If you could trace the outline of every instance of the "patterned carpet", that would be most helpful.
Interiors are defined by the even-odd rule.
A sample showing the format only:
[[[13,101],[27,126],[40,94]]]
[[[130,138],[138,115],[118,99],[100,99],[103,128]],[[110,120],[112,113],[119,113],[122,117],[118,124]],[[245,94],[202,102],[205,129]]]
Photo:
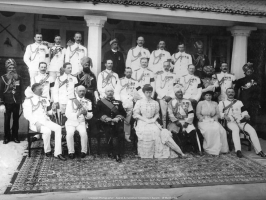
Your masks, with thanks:
[[[109,158],[105,155],[98,157],[87,156],[85,159],[77,158],[73,160],[61,161],[54,158],[45,157],[41,150],[34,150],[30,158],[26,156],[23,159],[9,186],[6,190],[4,194],[30,193],[80,190],[91,190],[133,188],[166,188],[199,186],[214,185],[222,185],[237,184],[266,182],[266,168],[255,161],[248,158],[244,158],[240,159],[233,153],[216,157],[206,155],[202,157],[194,157],[190,155],[185,159],[141,159],[137,158],[132,154],[126,154],[120,164]]]

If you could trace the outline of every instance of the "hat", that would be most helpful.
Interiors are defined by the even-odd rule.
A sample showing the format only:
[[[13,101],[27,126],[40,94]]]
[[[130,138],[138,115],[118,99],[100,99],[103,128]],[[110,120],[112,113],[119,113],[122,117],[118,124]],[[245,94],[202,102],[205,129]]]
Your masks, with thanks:
[[[178,91],[182,91],[183,94],[184,92],[184,88],[182,84],[176,84],[174,87],[174,93],[176,93]]]
[[[116,38],[110,41],[110,45],[112,45],[114,43],[118,43],[118,40]]]
[[[14,59],[10,58],[8,59],[7,59],[5,63],[5,67],[7,68],[12,65],[15,67],[16,67],[16,63]]]
[[[89,57],[84,57],[80,60],[82,61],[80,62],[82,66],[89,62],[91,67],[92,65],[92,59]]]
[[[145,93],[147,91],[151,91],[152,92],[153,91],[153,87],[149,84],[145,84],[142,89],[143,93]]]
[[[203,97],[207,94],[209,94],[213,96],[214,94],[214,92],[212,91],[207,91],[203,93]]]
[[[249,70],[255,71],[254,70],[253,65],[254,64],[249,62],[245,64],[242,68],[244,72],[244,73],[248,71]]]
[[[195,48],[203,48],[203,42],[199,40],[200,41],[196,41],[194,45]]]

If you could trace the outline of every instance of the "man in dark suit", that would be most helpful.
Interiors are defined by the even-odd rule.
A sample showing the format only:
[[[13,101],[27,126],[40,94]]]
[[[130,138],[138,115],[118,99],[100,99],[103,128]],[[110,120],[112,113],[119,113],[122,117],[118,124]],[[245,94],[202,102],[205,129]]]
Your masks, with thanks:
[[[118,52],[118,41],[117,39],[113,39],[111,42],[110,40],[111,50],[107,51],[104,56],[104,63],[107,60],[112,60],[113,62],[113,68],[112,70],[118,74],[120,78],[124,76],[125,67],[125,63],[123,55],[119,50]],[[105,68],[103,65],[102,71],[106,69]]]
[[[122,141],[124,138],[124,119],[126,116],[126,112],[122,106],[122,102],[114,99],[114,89],[110,86],[106,86],[105,91],[106,97],[103,98],[97,102],[95,113],[96,117],[101,121],[102,128],[105,133],[107,138],[108,148],[108,157],[112,157],[116,159],[117,162],[122,162],[120,154],[121,154],[122,148]],[[117,138],[117,142],[113,144],[113,138]]]

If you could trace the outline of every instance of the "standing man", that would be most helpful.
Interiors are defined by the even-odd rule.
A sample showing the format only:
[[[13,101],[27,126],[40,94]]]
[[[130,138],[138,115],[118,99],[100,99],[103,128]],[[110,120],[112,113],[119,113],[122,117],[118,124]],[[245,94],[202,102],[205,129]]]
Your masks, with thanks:
[[[190,54],[185,53],[185,47],[184,43],[180,43],[179,42],[178,47],[179,52],[172,55],[172,59],[173,71],[178,77],[182,77],[182,76],[187,74],[188,73],[187,70],[189,65],[192,64],[192,58]]]
[[[76,92],[77,94],[76,99],[80,104],[80,106],[76,105],[74,101],[74,99],[68,100],[68,101],[66,109],[66,114],[67,120],[65,125],[66,127],[67,136],[66,137],[68,150],[69,158],[74,160],[75,156],[74,143],[74,138],[73,138],[75,130],[77,130],[78,131],[81,138],[81,158],[85,158],[85,157],[87,153],[87,149],[88,137],[86,129],[86,120],[87,120],[91,119],[93,115],[92,112],[92,106],[91,101],[85,98],[84,98],[86,91],[85,87],[81,85],[76,88]]]
[[[114,90],[119,80],[118,74],[112,71],[113,65],[113,61],[109,59],[110,60],[106,60],[105,63],[106,70],[105,70],[100,73],[99,72],[97,84],[98,91],[100,94],[100,98],[103,98],[105,95],[105,89],[107,86],[111,86],[113,89]]]
[[[128,52],[126,62],[126,67],[131,67],[131,68],[133,71],[138,68],[140,67],[140,59],[143,57],[149,58],[150,57],[150,53],[148,49],[143,47],[143,46],[145,42],[143,37],[141,35],[137,40],[137,45],[136,47],[132,47]]]
[[[20,105],[23,101],[25,97],[24,96],[24,92],[25,88],[23,88],[23,85],[21,77],[17,74],[16,68],[17,66],[15,60],[11,58],[8,58],[5,63],[6,71],[7,73],[5,75],[1,76],[0,83],[0,113],[4,113],[4,139],[3,144],[7,144],[10,140],[12,140],[16,143],[20,142],[18,138],[19,121],[19,117]],[[11,137],[10,128],[10,123],[11,115],[13,116],[12,135]]]
[[[50,49],[50,63],[49,68],[48,70],[51,77],[54,82],[59,75],[60,77],[60,68],[62,68],[64,63],[66,50],[62,45],[61,47],[61,36],[57,35],[54,39],[55,44]]]
[[[177,83],[177,79],[175,74],[171,72],[170,71],[171,66],[169,61],[165,61],[163,64],[163,72],[159,73],[156,80],[156,92],[158,96],[157,97],[158,100],[160,105],[162,115],[163,127],[166,128],[166,119],[168,102],[175,97],[174,90],[174,84]]]
[[[193,61],[192,59],[194,65],[195,65],[196,70],[195,75],[200,76],[198,77],[202,78],[202,74],[203,68],[204,66],[208,66],[209,64],[209,60],[208,56],[204,54],[203,48],[204,46],[202,41],[196,41],[194,47],[195,47],[197,51],[195,55],[194,53],[192,56]]]
[[[222,101],[219,102],[219,107],[220,115],[222,119],[224,118],[227,122],[227,126],[232,132],[233,142],[235,147],[235,151],[238,157],[241,158],[243,157],[241,150],[241,145],[240,140],[239,131],[242,130],[248,133],[249,136],[253,145],[256,154],[262,157],[266,157],[261,148],[261,146],[256,132],[254,128],[250,125],[249,124],[250,117],[245,107],[241,101],[234,99],[235,93],[234,89],[232,88],[227,88],[226,92],[227,98],[226,100]]]
[[[230,73],[228,73],[228,67],[227,63],[223,62],[221,65],[220,70],[221,68],[221,72],[213,75],[213,77],[217,82],[218,84],[221,88],[221,93],[219,97],[218,98],[219,101],[223,101],[226,100],[227,97],[226,92],[227,88],[235,87],[234,86],[236,79],[234,75]]]
[[[65,59],[65,62],[70,62],[72,66],[72,70],[71,74],[75,76],[82,71],[81,60],[83,57],[87,56],[87,48],[82,45],[81,46],[82,37],[81,33],[77,32],[74,37],[75,43],[67,47]]]
[[[115,95],[116,99],[122,101],[123,108],[124,108],[127,114],[125,120],[124,118],[124,123],[125,139],[129,142],[131,142],[129,138],[130,138],[131,130],[131,120],[133,111],[133,107],[136,100],[136,98],[135,97],[139,95],[138,92],[142,88],[138,86],[138,82],[131,77],[132,75],[132,69],[128,67],[127,67],[125,71],[125,77],[121,78],[116,86],[115,91]]]
[[[256,119],[257,114],[260,107],[259,97],[260,93],[260,87],[257,81],[256,82],[257,78],[254,75],[254,70],[253,65],[252,63],[248,63],[243,66],[243,70],[245,75],[246,76],[242,78],[237,80],[235,86],[236,95],[237,99],[241,100],[245,106],[251,118],[250,119],[251,125],[255,125]]]
[[[44,150],[45,154],[48,158],[52,156],[50,142],[51,136],[51,132],[54,131],[55,135],[55,140],[54,157],[64,161],[67,159],[62,155],[62,146],[61,141],[62,137],[61,132],[61,127],[57,124],[51,121],[49,117],[47,116],[48,112],[47,113],[47,108],[50,104],[48,100],[44,97],[42,97],[42,94],[43,88],[40,83],[36,83],[30,88],[29,86],[27,90],[30,90],[30,92],[26,92],[24,93],[29,94],[25,100],[23,104],[23,110],[24,116],[29,122],[30,127],[29,128],[33,131],[39,132],[43,134],[42,135],[44,146]]]
[[[97,102],[96,111],[95,113],[97,118],[102,122],[101,124],[103,129],[106,134],[107,139],[109,148],[108,157],[112,157],[116,159],[116,161],[120,163],[122,162],[121,158],[122,148],[122,140],[124,136],[124,124],[123,120],[126,115],[126,113],[122,105],[122,102],[115,99],[114,98],[114,91],[111,85],[105,87],[105,92],[106,94],[104,98],[102,98]],[[113,144],[113,139],[117,137],[117,142]]]
[[[148,68],[148,59],[147,57],[143,57],[141,58],[140,59],[140,67],[136,68],[138,69],[133,70],[133,74],[132,76],[138,83],[141,88],[146,84],[150,84],[154,89],[155,87],[155,76],[153,72]],[[152,97],[153,99],[154,94],[154,90],[153,89]]]
[[[112,60],[113,62],[113,68],[112,70],[116,73],[117,73],[119,77],[122,77],[124,75],[125,67],[125,63],[123,55],[118,49],[118,41],[116,38],[110,41],[111,49],[105,53],[103,61],[105,62],[107,60]],[[104,70],[103,68],[102,71]]]
[[[29,72],[31,80],[37,75],[39,70],[38,71],[39,63],[42,62],[46,62],[48,66],[49,62],[49,52],[48,47],[42,44],[42,34],[40,33],[36,33],[34,39],[35,41],[36,42],[27,46],[25,54],[23,59],[26,64],[28,67]]]
[[[184,88],[183,94],[185,99],[187,99],[191,101],[194,111],[196,108],[197,102],[198,102],[201,96],[202,92],[202,88],[201,81],[198,77],[194,75],[195,70],[195,66],[192,64],[191,63],[188,67],[188,74],[181,77],[180,79],[180,83]]]
[[[171,61],[171,56],[169,52],[165,50],[165,41],[161,40],[158,45],[158,49],[152,52],[150,57],[149,64],[149,68],[156,74],[158,72],[163,71],[163,65],[165,61]]]

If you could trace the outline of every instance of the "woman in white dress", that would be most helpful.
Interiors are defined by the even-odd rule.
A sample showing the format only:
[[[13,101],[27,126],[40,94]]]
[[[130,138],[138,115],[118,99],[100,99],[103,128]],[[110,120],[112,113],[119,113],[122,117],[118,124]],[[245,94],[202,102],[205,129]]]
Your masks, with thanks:
[[[228,147],[226,131],[225,130],[218,121],[219,116],[219,112],[218,105],[217,103],[211,100],[213,95],[213,91],[206,91],[203,96],[205,100],[202,101],[198,103],[196,110],[196,114],[198,119],[199,119],[198,126],[204,138],[203,147],[206,153],[214,155],[218,155],[221,153],[227,153],[228,151]]]
[[[177,153],[181,155],[181,156],[185,156],[182,151],[172,138],[172,134],[166,129],[162,129],[160,125],[156,120],[159,118],[159,106],[158,102],[152,99],[151,97],[153,89],[151,85],[147,84],[142,88],[145,98],[138,100],[134,108],[133,112],[133,116],[136,120],[137,124],[135,128],[138,139],[138,153],[141,158],[171,158],[178,157]]]

